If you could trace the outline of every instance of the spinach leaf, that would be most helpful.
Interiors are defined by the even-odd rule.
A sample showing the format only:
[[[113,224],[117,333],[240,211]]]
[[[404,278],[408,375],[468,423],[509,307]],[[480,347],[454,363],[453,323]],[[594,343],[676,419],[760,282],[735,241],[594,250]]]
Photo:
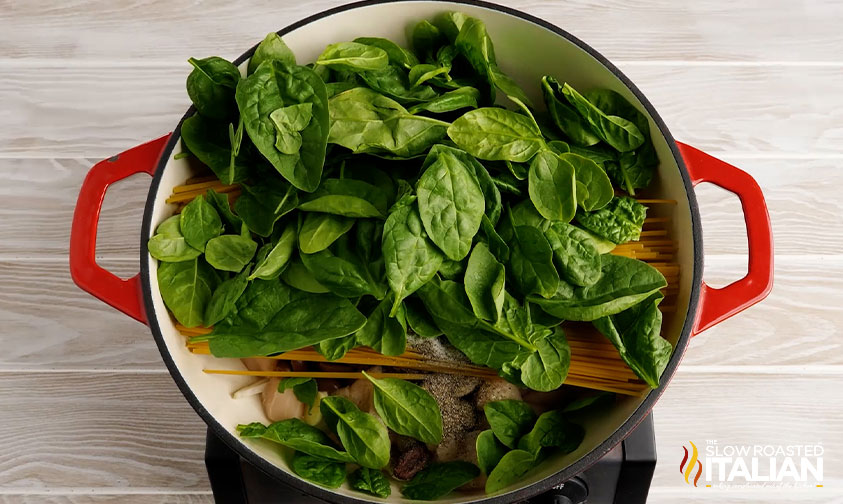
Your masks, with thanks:
[[[450,67],[430,64],[415,64],[410,70],[408,76],[409,82],[411,86],[419,86],[439,75],[446,74],[450,71]]]
[[[247,74],[250,75],[254,73],[262,62],[269,60],[276,60],[291,66],[296,65],[295,55],[277,33],[271,32],[265,37],[257,47],[248,64],[247,70]]]
[[[389,60],[387,52],[380,48],[371,45],[354,42],[341,42],[328,45],[315,62],[316,65],[324,65],[336,69],[353,71],[370,70],[377,70],[385,68],[388,64]]]
[[[257,278],[268,280],[277,278],[283,271],[289,262],[296,244],[296,232],[294,224],[289,224],[284,229],[281,235],[274,244],[269,244],[268,252],[263,259],[259,260],[253,271],[248,278],[250,280]]]
[[[381,301],[368,317],[365,325],[355,335],[357,344],[369,347],[385,355],[395,356],[404,353],[406,346],[406,324],[402,305],[400,305],[395,317],[390,317],[389,313],[394,301],[391,293]]]
[[[444,333],[451,344],[467,356],[473,363],[499,369],[505,364],[515,360],[524,358],[535,350],[534,346],[517,335],[476,318],[471,309],[463,285],[450,281],[440,281],[435,278],[417,292],[437,325]]]
[[[231,142],[224,123],[207,118],[198,114],[185,119],[181,127],[181,136],[184,143],[197,159],[209,167],[223,184],[231,184],[244,180],[248,175],[248,162],[244,154],[239,155],[233,154]]]
[[[411,40],[413,49],[417,54],[421,55],[423,60],[430,61],[434,59],[434,53],[447,41],[439,29],[427,20],[422,20],[415,25],[412,31]]]
[[[537,462],[537,458],[532,454],[526,451],[516,449],[505,454],[488,476],[485,487],[486,494],[492,494],[500,491],[509,486],[522,480],[523,476],[536,466]]]
[[[328,178],[324,180],[317,190],[304,198],[298,208],[303,211],[314,212],[321,212],[357,218],[376,217],[385,218],[388,204],[387,196],[375,186],[361,180]]]
[[[472,110],[464,114],[448,127],[447,134],[456,145],[477,158],[487,160],[507,160],[515,162],[527,162],[540,150],[544,148],[544,141],[540,130],[532,119],[524,115],[504,109],[491,107]]]
[[[330,116],[331,121],[329,142],[341,145],[357,153],[375,153],[386,152],[401,157],[411,157],[422,153],[445,136],[448,123],[430,118],[411,114],[397,102],[367,88],[357,88],[337,94],[329,100]]]
[[[590,321],[621,312],[637,304],[666,286],[667,282],[659,271],[646,263],[634,259],[612,255],[604,255],[601,260],[601,279],[588,287],[573,287],[566,283],[561,283],[556,295],[549,299],[533,296],[528,299],[550,314],[567,320],[582,321]]]
[[[281,279],[288,285],[302,291],[310,293],[330,293],[329,289],[317,281],[313,275],[304,265],[301,260],[297,258],[291,261],[286,269],[282,272]]]
[[[625,188],[631,195],[635,195],[635,189],[647,187],[650,183],[659,162],[657,155],[650,136],[649,122],[646,116],[619,94],[607,89],[596,89],[583,94],[587,99],[606,113],[622,117],[634,123],[645,137],[645,142],[637,149],[620,155],[617,163],[610,163],[610,173],[619,185]]]
[[[335,462],[353,462],[353,458],[347,453],[336,449],[328,435],[317,428],[308,424],[297,418],[291,418],[286,420],[275,422],[267,426],[257,422],[246,425],[238,425],[237,430],[240,436],[246,438],[263,438],[312,456]]]
[[[275,223],[284,215],[296,208],[298,204],[298,195],[295,187],[278,178],[269,178],[264,180],[259,184],[253,185],[241,184],[243,192],[237,199],[234,206],[235,210],[252,232],[264,237],[270,237]]]
[[[301,260],[304,265],[318,282],[337,295],[345,297],[356,297],[369,294],[380,300],[386,295],[386,288],[370,269],[371,265],[363,260],[350,244],[347,235],[340,238],[331,249],[312,254],[300,254]]]
[[[492,85],[500,89],[503,93],[529,105],[529,99],[521,88],[498,68],[492,42],[486,30],[485,24],[477,18],[466,17],[454,41],[455,46],[471,65],[476,73],[480,75]],[[494,103],[494,88],[490,88],[487,100]]]
[[[188,245],[181,232],[179,222],[180,218],[177,214],[167,219],[159,225],[154,236],[148,240],[147,249],[152,256],[160,261],[171,262],[180,262],[190,260],[200,255],[201,251]]]
[[[354,333],[364,324],[366,319],[348,300],[331,295],[303,294],[284,305],[280,309],[263,328],[242,325],[216,326],[209,336],[211,354],[218,357],[235,357],[239,358],[275,354],[301,348]]]
[[[469,258],[464,279],[465,289],[475,315],[479,318],[494,322],[500,317],[503,306],[505,289],[505,270],[503,265],[499,263],[486,245],[479,242],[474,248]]]
[[[312,409],[318,394],[318,385],[315,379],[311,378],[287,378],[280,381],[278,385],[278,392],[282,393],[289,388],[292,388],[295,396],[300,402],[308,406],[308,412]]]
[[[230,313],[234,310],[237,301],[246,289],[248,282],[248,267],[235,276],[222,282],[214,291],[212,296],[205,309],[204,314],[204,326],[210,327],[222,320]]]
[[[493,178],[493,181],[500,191],[512,194],[519,197],[523,192],[520,181],[510,174],[499,174]]]
[[[181,213],[179,222],[181,231],[188,245],[204,253],[206,244],[210,239],[219,236],[222,230],[222,223],[218,214],[214,208],[208,203],[207,203],[202,195],[199,195],[185,206]]]
[[[479,229],[485,206],[483,193],[471,167],[463,163],[458,154],[463,154],[455,149],[442,145],[436,145],[430,151],[422,167],[423,172],[417,184],[418,206],[420,216],[429,237],[448,258],[457,261],[461,260],[469,253],[473,238]]]
[[[553,251],[553,260],[562,278],[569,283],[580,286],[592,285],[600,279],[601,273],[601,255],[588,233],[572,225],[560,222],[553,222],[545,231],[545,235]]]
[[[334,361],[343,357],[350,350],[356,346],[356,338],[354,334],[330,340],[323,341],[316,345],[316,350],[329,361]]]
[[[223,325],[235,325],[243,327],[249,327],[256,330],[261,329],[267,325],[279,310],[293,300],[299,297],[298,292],[276,280],[253,280],[247,287],[245,291],[236,302],[236,317],[230,320],[226,319]]]
[[[330,461],[322,458],[296,452],[291,463],[293,472],[304,479],[328,488],[338,488],[345,481],[346,475],[346,469],[344,464]]]
[[[562,95],[562,87],[555,78],[548,76],[543,76],[541,85],[545,103],[549,114],[556,126],[574,143],[583,146],[590,146],[599,143],[601,139],[593,133],[587,121],[571,106],[567,104]]]
[[[257,243],[248,236],[238,235],[222,235],[209,240],[205,249],[205,257],[209,264],[218,270],[236,272],[240,272],[252,259],[257,249]]]
[[[606,114],[566,83],[561,90],[562,94],[577,111],[589,124],[594,134],[620,152],[626,152],[636,149],[644,143],[645,137],[634,123],[621,117]]]
[[[189,261],[179,262],[165,262],[159,263],[157,273],[158,287],[165,304],[178,322],[186,327],[193,327],[200,326],[203,322],[205,309],[219,280],[216,272],[199,257]]]
[[[387,281],[395,296],[395,303],[390,312],[390,317],[398,313],[401,301],[425,284],[435,275],[442,262],[442,253],[429,241],[415,205],[397,207],[389,216],[384,225],[382,247],[385,264]]]
[[[576,211],[577,202],[574,166],[564,159],[551,152],[543,151],[536,155],[530,165],[528,183],[528,189],[531,200],[540,214],[548,220],[567,222],[573,218]]]
[[[241,77],[239,70],[233,64],[222,58],[216,56],[197,60],[191,57],[188,61],[194,68],[189,75],[186,84],[188,95],[199,113],[212,119],[226,119],[237,113],[233,101],[234,91]]]
[[[553,251],[547,239],[541,231],[533,226],[514,226],[510,250],[509,272],[511,281],[516,285],[521,293],[525,295],[536,293],[545,298],[550,298],[556,293],[559,283],[559,276],[553,264]]]
[[[556,389],[561,386],[567,376],[570,364],[571,350],[561,329],[557,327],[551,334],[534,342],[538,350],[532,353],[520,366],[520,380],[530,389],[542,392],[548,392]]]
[[[300,251],[305,254],[312,254],[326,249],[339,238],[349,231],[354,224],[354,220],[350,218],[324,213],[306,213],[299,233],[298,242]]]
[[[455,261],[445,258],[440,267],[438,272],[441,277],[450,280],[460,280],[465,270],[466,263],[465,265],[463,261]]]
[[[579,212],[576,216],[577,222],[587,230],[616,244],[638,240],[646,215],[647,208],[633,198],[623,197],[615,197],[603,208],[594,212]]]
[[[433,23],[438,30],[451,42],[455,41],[463,25],[470,18],[466,14],[459,12],[452,11],[440,13],[434,18]]]
[[[363,371],[364,376],[374,385],[374,405],[377,412],[388,428],[399,434],[413,438],[428,444],[439,444],[442,440],[443,431],[442,422],[442,416],[437,402],[427,391],[416,385],[404,380],[392,378],[375,379]]]
[[[390,64],[385,69],[361,72],[360,77],[367,86],[373,90],[395,100],[400,103],[407,104],[429,101],[439,96],[430,86],[423,84],[414,86],[410,81],[407,72],[403,69],[396,65]]]
[[[234,213],[231,209],[227,193],[218,193],[209,188],[205,195],[207,200],[216,210],[224,222],[225,227],[231,232],[241,231],[243,222],[241,218],[234,214]]]
[[[551,410],[540,415],[531,431],[518,441],[518,449],[523,450],[537,456],[542,448],[557,448],[563,453],[571,453],[580,445],[584,437],[585,431],[581,425],[570,422],[560,410]]]
[[[476,88],[468,86],[463,86],[443,94],[424,102],[412,106],[407,110],[411,115],[423,111],[434,113],[443,113],[450,112],[466,108],[477,108],[480,94]]]
[[[614,191],[610,179],[603,169],[591,160],[573,153],[564,153],[557,156],[561,159],[569,163],[574,169],[576,181],[585,188],[586,192],[583,198],[577,192],[577,201],[582,208],[586,211],[593,211],[604,207],[611,201],[614,196]]]
[[[673,349],[671,343],[660,336],[662,317],[658,304],[664,296],[660,293],[656,293],[640,303],[614,315],[601,318],[594,321],[594,325],[607,337],[618,350],[621,357],[638,376],[653,388],[658,388],[660,377],[670,359]]]
[[[254,144],[263,155],[285,179],[298,189],[309,192],[315,190],[319,184],[325,157],[329,126],[327,91],[323,82],[311,68],[300,66],[291,66],[277,60],[266,60],[252,74],[237,85],[236,99],[246,131]],[[283,106],[310,103],[312,118],[307,125],[298,133],[301,137],[301,149],[292,154],[284,153],[276,147],[276,126],[270,115]]]
[[[328,425],[335,430],[343,446],[359,465],[373,469],[379,469],[389,464],[390,452],[390,443],[387,430],[381,422],[373,416],[358,409],[356,405],[346,398],[339,396],[327,396],[320,401],[320,407],[323,417]]]
[[[302,138],[300,133],[309,124],[312,119],[312,103],[301,103],[279,108],[270,113],[270,119],[276,127],[276,141],[275,145],[276,149],[285,154],[296,154],[302,146]]]
[[[490,252],[502,263],[508,263],[510,256],[510,250],[507,244],[496,230],[491,222],[485,214],[481,220],[481,228],[485,236],[487,245]]]
[[[410,297],[403,300],[406,321],[410,329],[418,336],[422,338],[432,338],[444,334],[436,325],[432,318],[422,303],[416,298]]]
[[[352,42],[377,47],[383,50],[387,53],[389,62],[409,69],[413,66],[418,64],[419,62],[415,55],[411,52],[403,48],[394,42],[388,39],[375,37],[358,37]]]
[[[485,430],[478,435],[476,441],[476,449],[478,464],[484,474],[489,475],[494,468],[508,451],[507,447],[499,441],[491,430]]]
[[[348,479],[350,487],[355,490],[373,495],[377,497],[386,498],[391,494],[391,486],[389,481],[381,471],[369,468],[361,467],[349,475]]]
[[[480,470],[472,463],[461,461],[450,461],[429,466],[416,474],[412,480],[402,488],[402,495],[408,499],[417,500],[434,500],[446,495],[480,475]]]
[[[532,408],[525,402],[516,400],[489,401],[484,408],[485,415],[492,431],[501,443],[510,448],[515,448],[518,441],[529,430],[536,420],[536,415]]]

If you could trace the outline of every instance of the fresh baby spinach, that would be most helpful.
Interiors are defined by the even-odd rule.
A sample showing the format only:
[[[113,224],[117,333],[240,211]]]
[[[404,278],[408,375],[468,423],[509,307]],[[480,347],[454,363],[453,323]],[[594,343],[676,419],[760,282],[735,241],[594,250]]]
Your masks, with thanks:
[[[187,79],[187,91],[190,98],[199,113],[213,119],[226,119],[237,113],[236,108],[232,98],[241,76],[239,70],[230,62],[222,58],[214,56],[202,59],[189,58],[189,62],[194,68]]]
[[[297,418],[291,418],[286,420],[275,422],[267,426],[257,422],[246,425],[237,425],[237,431],[242,438],[262,438],[296,450],[302,453],[323,459],[336,462],[353,462],[353,458],[346,452],[341,451],[335,448],[329,436],[317,428],[308,424]]]
[[[479,229],[485,207],[484,196],[471,166],[466,166],[453,149],[442,145],[432,147],[422,167],[423,172],[417,184],[417,189],[419,214],[429,237],[450,260],[460,261],[468,254],[473,238]]]
[[[373,495],[377,497],[386,498],[391,494],[391,486],[388,479],[381,471],[364,467],[360,467],[348,476],[348,481],[351,488],[355,490]]]
[[[622,196],[613,198],[606,206],[599,210],[592,212],[579,212],[576,216],[577,223],[587,230],[615,244],[620,244],[639,239],[647,208],[634,199]]]
[[[345,481],[346,475],[346,469],[345,464],[334,462],[321,458],[298,452],[294,454],[291,466],[292,466],[293,472],[304,479],[328,488],[338,488]]]
[[[286,180],[300,190],[312,192],[319,186],[325,157],[329,126],[327,92],[323,81],[308,67],[288,65],[278,60],[265,60],[252,74],[237,85],[236,101],[244,122],[245,129],[255,146]],[[276,113],[276,110],[298,104],[309,104],[311,117],[306,126],[294,133],[300,137],[301,147],[296,152],[290,153],[279,150],[277,144],[291,148],[291,144],[278,138],[276,123],[293,112]],[[285,133],[290,133],[288,125],[281,127]],[[277,119],[271,118],[274,112]]]
[[[387,430],[377,418],[360,410],[356,405],[346,398],[338,396],[327,396],[320,401],[320,407],[323,417],[330,428],[335,431],[345,449],[354,459],[361,466],[373,469],[379,469],[386,466],[389,462],[390,454],[390,443]]]
[[[505,160],[513,162],[527,162],[545,146],[540,129],[532,119],[524,115],[504,109],[491,107],[472,110],[462,115],[448,127],[447,134],[456,145],[478,159],[491,160]]]
[[[388,428],[399,434],[411,437],[428,444],[439,444],[442,440],[442,416],[436,401],[430,393],[418,386],[405,380],[390,378],[377,379],[364,372],[364,376],[374,385],[374,405],[377,412]]]
[[[434,500],[446,495],[480,475],[480,471],[478,467],[471,463],[463,461],[451,461],[431,465],[416,474],[413,479],[402,488],[402,495],[408,499],[417,500]]]
[[[276,60],[291,66],[296,65],[296,59],[294,54],[282,39],[277,33],[272,32],[268,34],[258,46],[249,61],[246,74],[250,75],[254,73],[260,65],[266,60]]]

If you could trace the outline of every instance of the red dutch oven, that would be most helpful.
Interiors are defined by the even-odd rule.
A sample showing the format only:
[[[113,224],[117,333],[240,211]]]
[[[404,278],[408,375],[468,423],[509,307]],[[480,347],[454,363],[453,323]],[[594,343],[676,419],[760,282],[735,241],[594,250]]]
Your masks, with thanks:
[[[661,378],[661,386],[640,397],[628,397],[618,400],[612,410],[588,421],[586,438],[577,451],[547,460],[524,481],[496,495],[454,494],[445,502],[515,502],[543,492],[584,470],[626,437],[648,413],[667,386],[693,336],[765,298],[772,288],[773,250],[771,228],[765,200],[757,183],[746,172],[675,140],[653,106],[622,72],[584,42],[548,22],[506,7],[480,1],[409,1],[389,2],[365,1],[327,10],[293,24],[279,31],[300,61],[313,61],[327,44],[362,36],[377,36],[404,41],[407,28],[442,11],[458,10],[484,20],[493,39],[499,63],[530,95],[535,103],[542,103],[538,83],[542,75],[552,75],[582,90],[600,86],[619,92],[649,117],[653,141],[660,159],[657,181],[648,191],[647,197],[677,200],[676,206],[661,205],[651,210],[650,215],[670,216],[670,236],[679,242],[676,259],[681,269],[675,313],[664,314],[663,334],[676,348]],[[70,263],[72,278],[82,289],[150,327],[164,361],[182,393],[218,436],[248,461],[277,478],[319,498],[335,502],[363,503],[366,497],[343,488],[332,491],[311,484],[293,475],[281,453],[260,443],[244,442],[233,431],[237,424],[265,420],[258,400],[232,400],[229,394],[243,383],[231,377],[210,376],[201,372],[213,358],[189,353],[162,301],[156,279],[157,262],[148,255],[146,244],[157,225],[174,211],[165,201],[174,188],[192,175],[188,161],[174,158],[180,151],[180,122],[173,132],[97,163],[89,172],[81,188],[71,230]],[[724,288],[711,288],[702,280],[703,264],[702,228],[693,186],[708,181],[739,196],[748,234],[748,274]],[[104,195],[110,184],[142,171],[152,177],[141,227],[141,273],[123,280],[96,264],[95,251],[98,219]],[[254,47],[234,61],[244,69]],[[240,369],[240,361],[231,359],[230,369]],[[403,500],[396,491],[387,501]],[[216,359],[214,367],[223,367],[225,359]],[[184,118],[195,113],[191,106]]]

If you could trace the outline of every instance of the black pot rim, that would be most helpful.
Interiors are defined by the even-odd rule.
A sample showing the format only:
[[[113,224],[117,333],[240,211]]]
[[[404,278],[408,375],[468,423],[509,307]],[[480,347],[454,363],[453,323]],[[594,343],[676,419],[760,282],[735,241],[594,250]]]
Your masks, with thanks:
[[[682,176],[690,208],[694,254],[692,283],[689,303],[681,333],[672,356],[662,375],[660,387],[650,391],[645,399],[626,421],[597,447],[566,468],[531,485],[504,494],[479,498],[466,502],[488,504],[507,504],[527,499],[544,492],[580,473],[596,462],[628,435],[649,413],[671,380],[689,342],[699,303],[703,266],[703,253],[701,224],[698,206],[690,176],[674,139],[667,127],[652,105],[636,86],[612,63],[590,46],[566,31],[544,20],[512,8],[480,0],[427,0],[468,5],[498,11],[538,25],[566,39],[588,53],[623,82],[645,108],[667,141]],[[171,375],[184,396],[217,437],[251,464],[280,481],[323,500],[343,504],[366,504],[370,502],[362,493],[360,498],[339,494],[308,482],[280,469],[244,446],[237,438],[221,425],[201,403],[185,381],[166,346],[152,299],[147,243],[146,237],[151,234],[153,208],[160,183],[171,153],[180,137],[182,122],[196,110],[191,106],[174,130],[161,154],[149,191],[145,207],[141,234],[140,257],[143,297],[148,323],[162,357]],[[328,16],[356,8],[379,4],[417,1],[413,0],[363,0],[329,9],[300,20],[278,31],[282,36],[296,29]],[[239,65],[254,53],[257,44],[234,61],[234,65]]]

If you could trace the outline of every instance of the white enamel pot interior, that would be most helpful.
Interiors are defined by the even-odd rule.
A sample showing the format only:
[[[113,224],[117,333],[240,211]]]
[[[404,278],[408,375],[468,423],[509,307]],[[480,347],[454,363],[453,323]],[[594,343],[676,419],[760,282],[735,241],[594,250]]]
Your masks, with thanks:
[[[563,31],[524,14],[489,4],[424,1],[406,1],[393,3],[365,3],[342,7],[309,18],[280,31],[301,64],[315,60],[327,44],[367,36],[383,37],[406,43],[411,27],[421,19],[429,19],[442,11],[459,10],[484,21],[493,40],[499,66],[519,83],[538,107],[543,105],[538,82],[543,75],[550,75],[579,89],[608,88],[620,93],[650,118],[652,138],[661,162],[657,179],[645,196],[677,200],[677,206],[653,206],[647,216],[671,216],[671,236],[680,243],[677,258],[681,273],[676,311],[665,315],[662,334],[676,347],[672,360],[662,378],[662,386],[643,397],[620,399],[611,412],[586,422],[586,438],[574,453],[549,459],[516,486],[494,496],[455,493],[440,502],[469,502],[488,499],[505,503],[535,495],[585,469],[623,439],[647,413],[668,382],[686,346],[696,305],[696,294],[701,268],[701,243],[695,198],[675,144],[651,106],[622,74],[597,53]],[[157,225],[174,212],[175,206],[165,202],[174,187],[193,175],[188,159],[172,159],[181,150],[177,128],[164,151],[150,191],[142,236],[142,275],[147,315],[165,361],[186,397],[219,436],[251,462],[276,477],[324,499],[343,502],[366,502],[372,499],[343,487],[333,492],[302,481],[290,471],[287,460],[288,454],[269,442],[239,440],[235,431],[236,424],[266,421],[258,396],[234,400],[230,394],[253,378],[204,374],[203,368],[245,369],[239,360],[189,354],[161,298],[156,278],[157,263],[146,251],[146,242]],[[398,488],[394,488],[389,502],[403,501]],[[244,72],[249,52],[239,63]]]

